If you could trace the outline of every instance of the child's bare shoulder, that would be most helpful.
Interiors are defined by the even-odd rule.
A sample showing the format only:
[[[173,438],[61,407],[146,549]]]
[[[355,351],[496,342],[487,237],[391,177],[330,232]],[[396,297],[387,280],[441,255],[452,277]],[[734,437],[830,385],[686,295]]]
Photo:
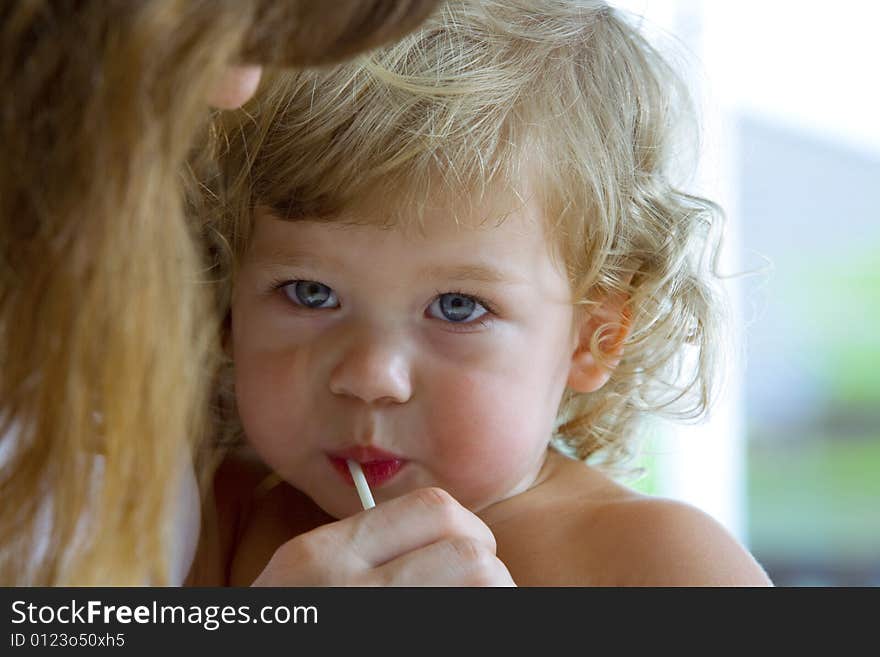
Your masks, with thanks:
[[[589,526],[593,536],[593,550],[598,552],[606,566],[606,576],[610,585],[662,586],[762,586],[771,584],[769,578],[751,554],[716,520],[699,509],[678,501],[640,496],[607,504],[596,510]]]
[[[762,569],[748,552],[716,521],[702,511],[681,502],[642,495],[584,464],[555,456],[556,463],[547,481],[526,494],[518,511],[493,528],[499,541],[499,552],[519,585],[634,586],[765,585],[770,583]]]

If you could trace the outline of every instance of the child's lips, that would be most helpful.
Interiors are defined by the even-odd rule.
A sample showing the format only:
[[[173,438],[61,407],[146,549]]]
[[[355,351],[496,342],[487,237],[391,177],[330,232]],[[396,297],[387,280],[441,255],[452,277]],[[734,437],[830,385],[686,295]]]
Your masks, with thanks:
[[[333,467],[349,485],[355,486],[347,465],[347,460],[353,460],[359,463],[370,487],[375,488],[390,480],[406,465],[407,461],[394,454],[370,447],[357,447],[330,453],[328,457]]]

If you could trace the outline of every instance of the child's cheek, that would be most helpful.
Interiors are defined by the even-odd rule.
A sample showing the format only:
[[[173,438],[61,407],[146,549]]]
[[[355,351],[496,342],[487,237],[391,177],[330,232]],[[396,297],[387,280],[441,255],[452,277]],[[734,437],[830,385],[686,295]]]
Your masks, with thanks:
[[[427,424],[430,429],[433,467],[440,481],[461,502],[471,508],[480,508],[505,497],[511,488],[519,484],[543,451],[549,434],[540,427],[532,408],[534,401],[503,378],[487,376],[461,376],[436,391]]]
[[[236,405],[248,440],[272,467],[284,471],[283,462],[291,449],[291,427],[299,427],[307,415],[308,399],[303,398],[302,392],[308,390],[303,375],[303,354],[294,350],[286,352],[275,352],[268,350],[244,349],[239,351],[235,366]]]

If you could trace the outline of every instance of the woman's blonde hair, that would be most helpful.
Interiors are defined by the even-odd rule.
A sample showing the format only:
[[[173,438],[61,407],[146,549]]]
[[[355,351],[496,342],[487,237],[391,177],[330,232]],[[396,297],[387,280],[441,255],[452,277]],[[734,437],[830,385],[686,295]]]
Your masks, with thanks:
[[[248,248],[253,208],[265,205],[281,218],[335,219],[341,211],[381,198],[391,222],[419,216],[419,203],[439,189],[463,197],[503,187],[521,195],[524,176],[540,191],[549,231],[570,277],[574,302],[588,312],[604,299],[626,298],[622,321],[598,328],[591,347],[597,356],[611,362],[613,356],[601,351],[602,337],[627,324],[622,358],[607,385],[592,395],[567,392],[560,407],[556,444],[583,459],[593,456],[608,467],[624,463],[633,452],[634,423],[650,411],[697,417],[709,402],[718,311],[705,271],[712,250],[709,230],[719,210],[713,203],[681,192],[672,184],[668,170],[681,147],[674,129],[681,116],[690,116],[686,90],[672,69],[626,18],[603,3],[578,0],[506,0],[448,5],[417,32],[358,61],[326,69],[279,74],[267,80],[252,103],[214,126],[224,137],[217,174],[210,178],[218,271],[227,282],[223,303],[228,304],[235,263]]]
[[[5,91],[0,125],[0,487],[0,584],[9,585],[167,584],[170,517],[183,462],[203,439],[206,393],[214,371],[217,322],[203,278],[202,256],[183,214],[184,166],[194,139],[208,115],[205,99],[230,62],[304,65],[330,62],[398,36],[417,25],[432,9],[437,0],[348,0],[334,3],[332,11],[319,3],[287,0],[82,0],[11,0],[0,4],[0,83]]]

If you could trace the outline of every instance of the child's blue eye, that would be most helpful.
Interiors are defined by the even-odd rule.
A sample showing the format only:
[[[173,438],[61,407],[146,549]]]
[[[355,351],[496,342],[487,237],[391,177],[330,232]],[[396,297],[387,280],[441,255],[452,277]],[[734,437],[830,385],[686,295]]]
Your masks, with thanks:
[[[315,309],[330,308],[335,308],[340,306],[336,295],[331,288],[319,282],[298,280],[283,284],[282,289],[287,297],[295,304]]]
[[[473,321],[485,315],[488,311],[479,301],[472,297],[456,293],[444,293],[434,299],[428,309],[428,313],[433,317],[457,323]]]

